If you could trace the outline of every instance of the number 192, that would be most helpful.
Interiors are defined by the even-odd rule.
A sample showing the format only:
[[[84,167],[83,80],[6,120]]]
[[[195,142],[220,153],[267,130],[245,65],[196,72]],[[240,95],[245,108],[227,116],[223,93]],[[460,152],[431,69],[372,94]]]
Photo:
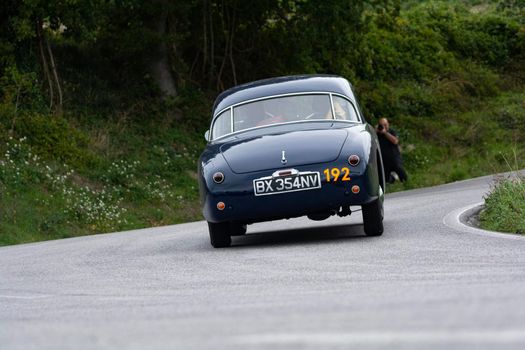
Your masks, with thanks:
[[[322,172],[325,174],[326,180],[328,182],[346,181],[350,181],[350,169],[346,167],[344,167],[340,169],[338,168],[334,168],[326,169]]]

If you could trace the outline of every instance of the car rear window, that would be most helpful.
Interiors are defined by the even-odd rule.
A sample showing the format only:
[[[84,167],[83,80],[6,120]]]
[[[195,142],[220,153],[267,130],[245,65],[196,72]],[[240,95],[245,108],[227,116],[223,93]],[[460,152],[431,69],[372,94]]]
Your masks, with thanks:
[[[212,138],[215,139],[230,133],[253,128],[276,124],[289,123],[312,120],[329,120],[338,119],[352,121],[359,121],[355,109],[351,103],[344,98],[333,95],[333,110],[330,93],[320,93],[318,94],[304,94],[281,96],[263,99],[238,105],[228,109],[216,117],[212,129]],[[233,119],[230,111],[233,111]]]

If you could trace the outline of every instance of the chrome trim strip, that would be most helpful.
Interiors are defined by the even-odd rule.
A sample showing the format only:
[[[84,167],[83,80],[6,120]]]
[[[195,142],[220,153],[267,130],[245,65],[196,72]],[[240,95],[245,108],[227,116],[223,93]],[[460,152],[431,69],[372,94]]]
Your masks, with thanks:
[[[258,101],[263,100],[290,96],[313,95],[327,95],[334,94],[342,97],[348,99],[348,98],[343,95],[337,93],[333,93],[328,91],[314,91],[310,92],[304,92],[290,93],[275,95],[271,95],[243,101],[224,108],[220,111],[215,114],[213,118],[214,118],[229,108],[233,108],[238,106],[241,105]]]
[[[332,93],[329,94],[330,100],[332,116],[332,119],[336,120],[335,115],[334,103]]]
[[[272,173],[271,177],[266,177],[268,178],[272,178],[281,176],[280,173],[289,171],[291,173],[289,174],[294,176],[299,174],[299,172],[297,169],[291,168],[293,169],[284,169],[278,170],[273,173]]]
[[[230,129],[232,134],[234,131],[234,122],[233,111],[233,107],[230,107],[230,118],[231,127]]]
[[[295,121],[291,122],[279,123],[267,125],[255,127],[243,129],[235,132],[218,137],[212,140],[213,141],[214,141],[227,137],[236,135],[243,132],[258,129],[272,127],[280,125],[284,125],[304,123],[313,122],[327,122],[329,123],[340,122],[352,124],[362,124],[361,122],[355,121],[326,119],[310,119],[308,120]]]

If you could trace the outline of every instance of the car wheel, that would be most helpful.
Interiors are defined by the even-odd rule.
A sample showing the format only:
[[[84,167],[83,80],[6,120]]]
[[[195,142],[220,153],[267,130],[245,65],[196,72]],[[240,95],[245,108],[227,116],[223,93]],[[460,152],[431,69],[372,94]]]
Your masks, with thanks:
[[[208,222],[210,241],[211,245],[215,248],[228,247],[231,245],[230,226],[229,222],[219,223],[212,223]]]
[[[382,200],[378,199],[366,205],[362,205],[362,211],[364,226],[364,231],[367,236],[378,236],[382,235],[384,229],[383,224],[383,205]]]

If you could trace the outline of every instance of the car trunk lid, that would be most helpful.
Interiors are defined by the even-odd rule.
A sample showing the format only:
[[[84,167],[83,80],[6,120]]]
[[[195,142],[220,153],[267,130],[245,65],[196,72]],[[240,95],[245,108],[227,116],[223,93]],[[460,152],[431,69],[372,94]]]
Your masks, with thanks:
[[[330,162],[337,159],[347,136],[346,129],[330,129],[328,130],[306,130],[277,134],[272,134],[236,140],[222,145],[220,150],[233,172],[238,173],[246,173],[281,168],[290,168],[301,165]]]

